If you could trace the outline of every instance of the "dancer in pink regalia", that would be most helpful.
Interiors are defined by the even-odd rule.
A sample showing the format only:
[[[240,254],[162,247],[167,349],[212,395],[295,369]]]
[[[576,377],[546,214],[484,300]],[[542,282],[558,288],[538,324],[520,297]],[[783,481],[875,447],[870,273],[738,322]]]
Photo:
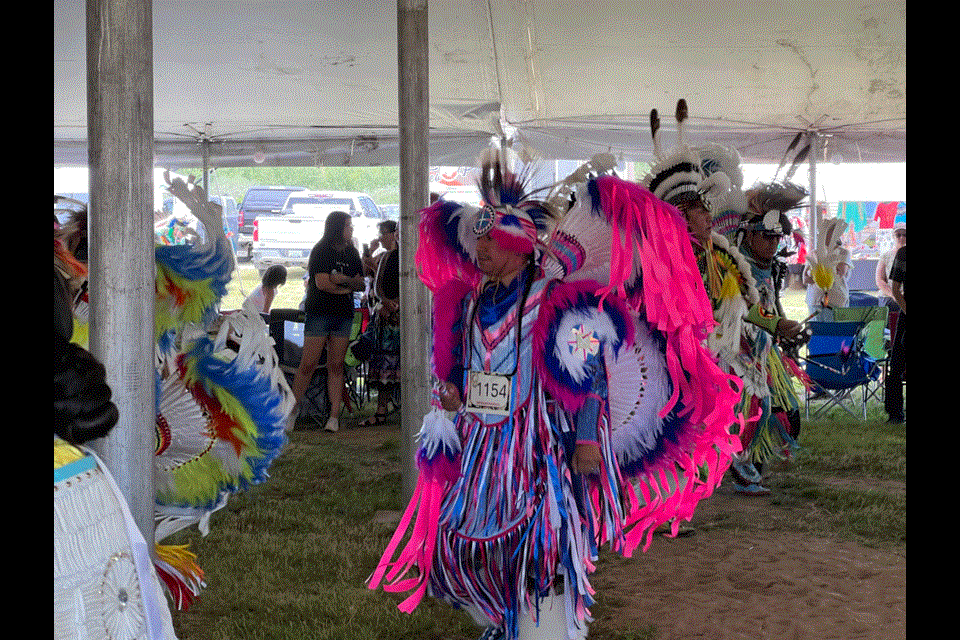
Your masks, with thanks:
[[[368,586],[412,593],[399,607],[412,612],[426,593],[467,611],[484,629],[482,638],[558,637],[584,638],[594,597],[590,579],[601,543],[628,557],[641,544],[646,549],[657,526],[690,519],[698,501],[712,494],[740,443],[730,432],[740,381],[721,371],[703,342],[714,321],[681,214],[640,186],[607,174],[599,156],[561,184],[549,200],[533,199],[521,179],[498,157],[485,160],[480,181],[483,208],[441,201],[422,211],[416,267],[434,298],[433,373],[436,379],[432,410],[424,419],[417,458],[420,474],[414,495]]]

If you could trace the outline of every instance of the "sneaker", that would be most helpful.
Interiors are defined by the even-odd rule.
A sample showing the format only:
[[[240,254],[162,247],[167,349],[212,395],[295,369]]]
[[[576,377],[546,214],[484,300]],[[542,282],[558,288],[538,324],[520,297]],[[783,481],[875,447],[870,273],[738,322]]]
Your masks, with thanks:
[[[339,429],[339,423],[337,417],[330,417],[327,421],[324,427],[324,431],[331,432],[337,432]]]
[[[765,496],[770,494],[770,490],[757,483],[743,484],[734,484],[734,491],[742,495],[751,496]]]
[[[742,485],[759,484],[761,480],[761,475],[753,463],[742,461],[734,461],[730,468],[730,471],[737,485]]]

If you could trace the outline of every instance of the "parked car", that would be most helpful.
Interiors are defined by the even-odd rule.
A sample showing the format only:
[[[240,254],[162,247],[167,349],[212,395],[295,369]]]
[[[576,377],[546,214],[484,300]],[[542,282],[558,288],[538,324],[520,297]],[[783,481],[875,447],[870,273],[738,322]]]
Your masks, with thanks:
[[[325,191],[305,191],[290,193],[279,212],[261,215],[255,223],[255,230],[251,251],[251,259],[259,271],[263,271],[272,264],[306,267],[311,250],[322,237],[327,216],[334,211],[343,211],[352,216],[354,229],[353,241],[359,250],[364,244],[369,244],[380,234],[376,226],[386,218],[368,194],[359,192]]]
[[[254,240],[255,222],[260,214],[279,214],[289,195],[294,192],[307,191],[307,187],[285,186],[257,186],[248,189],[240,205],[238,217],[238,234],[240,254],[248,258],[252,258],[252,244]]]
[[[252,261],[261,275],[272,265],[296,266],[306,269],[313,248],[323,235],[327,217],[334,211],[346,209],[343,205],[334,203],[324,204],[321,198],[303,192],[291,194],[280,215],[265,215],[257,218],[255,237],[252,248]]]

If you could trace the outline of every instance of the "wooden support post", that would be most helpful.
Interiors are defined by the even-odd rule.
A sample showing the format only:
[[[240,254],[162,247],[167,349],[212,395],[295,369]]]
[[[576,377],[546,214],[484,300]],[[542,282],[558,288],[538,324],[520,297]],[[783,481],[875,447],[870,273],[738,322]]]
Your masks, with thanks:
[[[405,500],[410,500],[416,485],[418,472],[415,461],[416,445],[414,439],[423,417],[428,412],[431,387],[430,355],[431,317],[430,294],[417,276],[414,260],[417,245],[418,211],[428,205],[429,141],[429,78],[427,0],[398,0],[399,124],[400,164],[400,268],[402,331],[401,354],[401,388],[402,408],[401,429],[402,489]]]
[[[121,418],[109,435],[93,444],[114,476],[146,541],[154,540],[154,492],[153,479],[155,424],[154,253],[153,223],[154,189],[152,0],[87,0],[86,8],[89,193],[90,350],[103,364]]]

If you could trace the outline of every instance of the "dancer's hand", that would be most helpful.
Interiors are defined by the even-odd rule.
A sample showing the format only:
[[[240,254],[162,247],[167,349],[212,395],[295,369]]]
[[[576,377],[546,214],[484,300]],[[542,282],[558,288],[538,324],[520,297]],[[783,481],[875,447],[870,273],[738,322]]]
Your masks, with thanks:
[[[574,473],[584,474],[595,473],[599,472],[602,457],[599,446],[593,443],[577,443],[574,453],[571,466]]]
[[[776,331],[779,336],[784,338],[791,339],[797,336],[803,328],[801,324],[793,320],[783,318],[777,323]]]
[[[451,382],[440,382],[440,401],[443,409],[449,411],[458,411],[462,404],[460,393],[456,385]]]

